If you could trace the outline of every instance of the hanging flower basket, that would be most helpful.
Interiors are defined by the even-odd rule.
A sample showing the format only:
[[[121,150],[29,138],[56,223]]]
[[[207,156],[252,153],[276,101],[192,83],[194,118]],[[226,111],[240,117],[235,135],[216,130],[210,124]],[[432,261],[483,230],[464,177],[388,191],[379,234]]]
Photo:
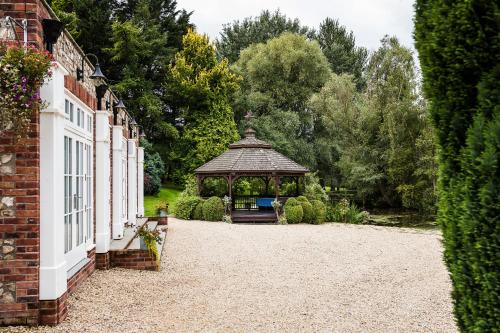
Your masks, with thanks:
[[[27,136],[33,113],[43,107],[43,102],[40,96],[40,87],[47,78],[51,76],[52,56],[47,52],[39,50],[31,46],[26,49],[20,45],[14,44],[0,43],[0,92],[0,136],[8,132],[14,133],[19,138]]]

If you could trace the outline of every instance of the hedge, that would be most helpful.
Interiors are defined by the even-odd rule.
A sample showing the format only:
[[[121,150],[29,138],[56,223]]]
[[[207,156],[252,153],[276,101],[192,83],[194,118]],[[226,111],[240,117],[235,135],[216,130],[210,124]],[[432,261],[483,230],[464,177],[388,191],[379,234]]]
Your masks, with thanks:
[[[298,196],[297,199],[302,207],[303,211],[303,215],[302,222],[305,223],[313,223],[315,218],[314,213],[313,206],[305,196]]]
[[[193,214],[193,212],[198,204],[203,201],[202,200],[202,199],[198,197],[194,196],[180,196],[174,207],[174,215],[178,218],[188,220],[192,218]]]
[[[312,223],[315,224],[321,224],[325,222],[326,216],[326,206],[322,201],[318,200],[313,200],[312,202],[311,200],[312,209],[313,207],[314,217]]]
[[[202,210],[203,214],[203,219],[207,221],[221,221],[223,217],[224,213],[224,205],[220,197],[211,197],[210,198],[206,200],[203,204]]]
[[[440,157],[439,200],[438,222],[443,230],[444,256],[452,279],[455,316],[461,332],[498,332],[500,320],[500,224],[498,218],[500,214],[500,153],[500,61],[500,41],[498,37],[500,12],[498,1],[459,0],[451,1],[431,0],[418,0],[416,4],[415,29],[416,47],[418,51],[424,80],[423,87],[431,109],[431,114],[438,140]]]
[[[195,220],[202,220],[204,219],[203,214],[203,208],[204,200],[203,200],[198,203],[193,211],[192,215],[192,219]]]
[[[289,224],[292,224],[301,223],[304,215],[303,209],[301,204],[297,199],[293,198],[289,198],[285,204],[284,209],[286,218]]]

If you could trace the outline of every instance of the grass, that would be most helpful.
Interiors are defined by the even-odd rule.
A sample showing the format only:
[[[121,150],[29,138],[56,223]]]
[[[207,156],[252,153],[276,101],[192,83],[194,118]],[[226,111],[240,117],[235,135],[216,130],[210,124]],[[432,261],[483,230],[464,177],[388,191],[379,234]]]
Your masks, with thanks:
[[[170,184],[164,184],[161,188],[159,194],[152,196],[145,196],[144,199],[145,216],[155,216],[157,215],[156,211],[156,207],[159,203],[164,201],[168,203],[170,207],[176,202],[182,190],[174,185]]]

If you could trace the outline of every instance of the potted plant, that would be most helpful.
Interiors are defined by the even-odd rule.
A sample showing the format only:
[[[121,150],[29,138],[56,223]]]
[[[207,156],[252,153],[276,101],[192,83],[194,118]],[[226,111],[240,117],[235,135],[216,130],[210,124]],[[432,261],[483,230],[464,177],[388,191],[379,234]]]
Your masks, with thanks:
[[[140,250],[148,250],[150,254],[152,254],[157,261],[159,260],[159,252],[158,254],[157,244],[160,244],[161,242],[160,232],[157,230],[150,230],[146,223],[140,227],[137,234],[138,234],[140,241]]]
[[[162,217],[166,217],[168,213],[169,205],[166,201],[161,201],[157,204],[156,209],[156,211],[158,215],[158,216]]]

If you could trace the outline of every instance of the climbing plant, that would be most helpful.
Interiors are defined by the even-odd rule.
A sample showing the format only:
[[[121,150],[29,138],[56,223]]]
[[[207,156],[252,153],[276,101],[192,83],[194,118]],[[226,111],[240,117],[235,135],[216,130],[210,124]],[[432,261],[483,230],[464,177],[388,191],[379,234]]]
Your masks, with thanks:
[[[19,137],[24,137],[27,133],[33,112],[39,109],[43,104],[39,90],[45,79],[51,76],[51,62],[52,58],[50,54],[32,47],[24,48],[16,44],[10,44],[0,43],[0,92],[0,134],[4,134],[5,130],[10,130]]]

